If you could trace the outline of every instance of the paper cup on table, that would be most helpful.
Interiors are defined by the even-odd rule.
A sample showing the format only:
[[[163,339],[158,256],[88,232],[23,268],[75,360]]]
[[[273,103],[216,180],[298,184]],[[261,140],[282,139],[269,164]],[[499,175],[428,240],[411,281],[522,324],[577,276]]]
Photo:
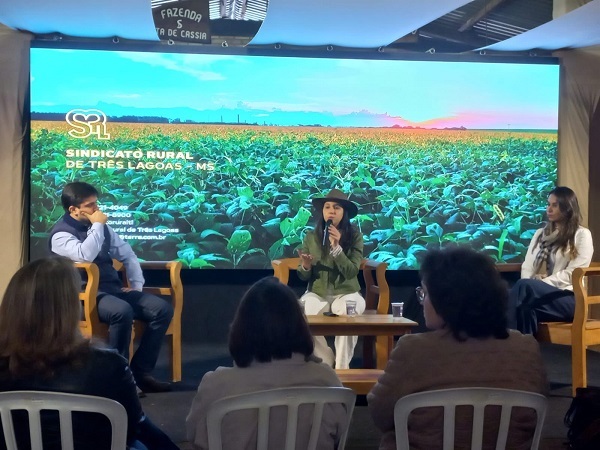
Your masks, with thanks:
[[[392,313],[393,317],[403,317],[403,309],[404,303],[402,302],[396,302],[392,303]]]
[[[346,303],[346,312],[348,316],[352,316],[357,315],[356,305],[357,307],[357,305],[355,300],[347,300]]]
[[[299,301],[300,306],[302,311],[305,315],[306,312],[305,311],[305,300],[302,298],[300,298]]]

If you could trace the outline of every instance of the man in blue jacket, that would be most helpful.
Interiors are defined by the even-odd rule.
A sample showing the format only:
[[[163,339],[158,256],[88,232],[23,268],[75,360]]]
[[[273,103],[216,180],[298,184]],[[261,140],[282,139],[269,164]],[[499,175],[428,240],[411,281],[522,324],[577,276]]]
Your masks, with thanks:
[[[98,192],[92,185],[82,182],[73,182],[66,185],[62,191],[61,200],[65,213],[50,231],[50,248],[53,253],[69,258],[76,262],[94,262],[98,267],[100,275],[97,302],[99,318],[109,326],[109,345],[128,359],[133,319],[142,320],[147,324],[139,346],[132,359],[130,366],[138,387],[145,392],[163,392],[171,389],[170,383],[158,381],[151,376],[167,329],[173,316],[173,308],[169,303],[158,297],[141,292],[145,280],[138,260],[130,245],[121,239],[106,222],[108,218],[98,207]],[[125,288],[113,266],[113,258],[123,263],[127,272],[130,288]]]

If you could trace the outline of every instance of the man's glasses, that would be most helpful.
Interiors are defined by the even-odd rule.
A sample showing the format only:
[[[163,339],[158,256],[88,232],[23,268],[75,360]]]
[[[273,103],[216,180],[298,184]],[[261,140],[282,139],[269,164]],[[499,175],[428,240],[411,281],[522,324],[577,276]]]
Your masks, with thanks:
[[[418,301],[420,305],[423,305],[425,297],[425,293],[422,287],[417,287],[415,290],[417,298]]]

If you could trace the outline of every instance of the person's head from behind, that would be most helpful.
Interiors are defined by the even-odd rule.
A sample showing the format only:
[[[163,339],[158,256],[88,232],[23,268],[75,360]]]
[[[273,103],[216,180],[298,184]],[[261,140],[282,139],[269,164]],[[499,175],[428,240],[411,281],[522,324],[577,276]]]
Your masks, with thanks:
[[[420,271],[422,288],[425,294],[423,304],[427,328],[433,329],[449,329],[457,340],[463,340],[468,337],[481,338],[493,337],[502,339],[508,336],[506,315],[508,292],[507,286],[496,269],[494,261],[490,257],[466,247],[448,247],[440,250],[431,250],[426,253],[421,265]]]
[[[66,185],[63,189],[61,196],[61,202],[64,210],[74,218],[79,221],[88,221],[87,216],[92,214],[99,209],[97,204],[98,198],[98,190],[93,186],[84,182],[73,182]]]
[[[44,375],[51,375],[55,364],[67,362],[73,353],[86,343],[79,330],[81,308],[79,297],[80,277],[70,260],[60,257],[48,257],[31,262],[16,272],[10,281],[3,297],[0,307],[0,355],[8,358],[10,372],[17,375],[34,373]]]
[[[237,366],[246,367],[254,361],[259,362],[269,362],[275,359],[288,359],[292,357],[292,353],[299,353],[307,357],[313,353],[314,348],[313,339],[295,293],[288,286],[281,283],[274,277],[268,277],[260,280],[250,287],[241,300],[232,323],[229,336],[229,350]]]

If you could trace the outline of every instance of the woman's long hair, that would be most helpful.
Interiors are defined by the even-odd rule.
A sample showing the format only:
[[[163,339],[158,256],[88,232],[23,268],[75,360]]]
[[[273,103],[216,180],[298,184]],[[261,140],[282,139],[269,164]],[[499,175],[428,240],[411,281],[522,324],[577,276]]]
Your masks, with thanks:
[[[353,238],[353,233],[358,232],[351,223],[346,209],[341,205],[344,212],[343,216],[337,228],[340,231],[341,235],[340,245],[346,254],[352,246]],[[315,209],[315,218],[316,222],[315,229],[315,236],[318,241],[324,234],[325,220],[324,220],[322,208]],[[320,241],[322,254],[325,255],[329,254],[329,242],[325,242],[325,245],[322,245],[322,240]]]
[[[80,278],[71,261],[61,257],[48,257],[29,263],[16,272],[10,281],[0,306],[0,368],[0,372],[8,373],[10,377],[15,378],[29,375],[51,377],[59,366],[75,362],[89,347],[89,342],[83,338],[79,330],[81,307],[79,299]]]
[[[564,221],[560,229],[556,242],[556,248],[560,249],[563,253],[569,248],[570,250],[571,260],[578,255],[575,246],[575,235],[580,225],[581,218],[581,214],[576,194],[570,188],[563,186],[558,186],[549,192],[548,196],[553,195],[557,198],[559,208],[564,217]],[[543,233],[548,234],[554,231],[552,222],[548,222]],[[542,235],[538,236],[540,240]]]
[[[303,354],[307,359],[313,352],[314,346],[313,339],[295,293],[290,287],[281,283],[274,277],[266,277],[253,284],[243,297],[239,305],[230,328],[229,339],[229,351],[238,367],[247,367],[253,362],[269,362],[275,359],[290,359],[293,353]]]

